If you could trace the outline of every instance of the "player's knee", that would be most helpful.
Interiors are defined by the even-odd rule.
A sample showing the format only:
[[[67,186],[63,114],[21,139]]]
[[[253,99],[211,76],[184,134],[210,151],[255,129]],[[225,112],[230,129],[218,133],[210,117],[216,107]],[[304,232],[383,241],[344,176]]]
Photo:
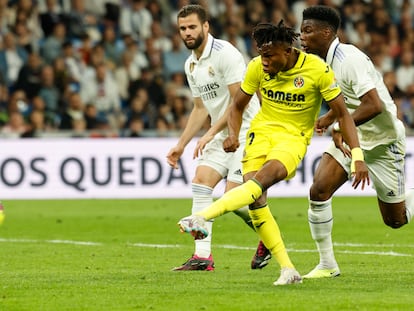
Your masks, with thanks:
[[[324,188],[321,184],[317,183],[313,183],[310,189],[310,199],[314,201],[326,201],[330,198],[332,194],[328,191],[324,190]]]

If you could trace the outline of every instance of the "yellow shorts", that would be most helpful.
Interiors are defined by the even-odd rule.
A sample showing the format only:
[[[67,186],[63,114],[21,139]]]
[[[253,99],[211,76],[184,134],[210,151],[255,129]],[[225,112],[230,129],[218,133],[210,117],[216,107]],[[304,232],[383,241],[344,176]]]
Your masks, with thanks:
[[[307,142],[305,138],[278,132],[264,126],[250,129],[247,133],[245,150],[242,162],[243,164],[243,174],[251,172],[259,171],[266,162],[270,160],[277,160],[284,165],[288,173],[285,181],[294,177],[298,166],[305,155],[307,150]]]

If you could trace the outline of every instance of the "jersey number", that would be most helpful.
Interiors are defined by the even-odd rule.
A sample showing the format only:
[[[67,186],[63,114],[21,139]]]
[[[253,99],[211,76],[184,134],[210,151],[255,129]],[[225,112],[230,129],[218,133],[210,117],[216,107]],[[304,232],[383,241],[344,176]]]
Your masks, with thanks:
[[[252,133],[249,133],[249,144],[250,146],[253,142],[255,136],[254,132],[250,132]]]

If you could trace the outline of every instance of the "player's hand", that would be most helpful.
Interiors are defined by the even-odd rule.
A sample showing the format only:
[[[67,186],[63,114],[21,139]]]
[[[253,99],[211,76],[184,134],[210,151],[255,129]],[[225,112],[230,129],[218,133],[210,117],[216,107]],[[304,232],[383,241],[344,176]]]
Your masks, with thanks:
[[[214,137],[214,135],[212,135],[207,132],[206,134],[201,137],[198,141],[193,154],[193,159],[198,158],[196,157],[201,156],[203,151],[205,147]]]
[[[182,154],[184,150],[183,149],[178,147],[179,146],[176,146],[172,148],[167,155],[167,162],[172,168],[177,169],[178,169],[178,161]]]
[[[324,134],[327,130],[329,126],[333,123],[335,119],[334,119],[329,115],[331,114],[324,114],[316,120],[314,127],[316,133],[320,136]]]
[[[332,136],[335,146],[347,157],[351,158],[351,151],[346,146],[344,143],[343,137],[341,133],[342,132],[339,132],[332,130]]]
[[[238,138],[234,135],[229,135],[223,142],[223,148],[225,151],[226,152],[235,152],[240,145]]]
[[[352,173],[354,180],[353,178],[352,187],[356,190],[360,184],[361,186],[361,190],[364,190],[365,186],[366,185],[370,185],[370,181],[368,173],[368,169],[365,162],[363,161],[355,161],[355,171],[356,172]]]

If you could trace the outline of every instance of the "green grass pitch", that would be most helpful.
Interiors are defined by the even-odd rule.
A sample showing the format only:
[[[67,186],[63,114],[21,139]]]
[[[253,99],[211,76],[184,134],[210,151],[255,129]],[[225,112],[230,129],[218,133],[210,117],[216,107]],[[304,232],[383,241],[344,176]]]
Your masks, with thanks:
[[[298,285],[275,287],[271,284],[279,275],[279,267],[274,259],[264,270],[250,270],[250,261],[258,241],[258,236],[233,214],[225,215],[215,220],[213,239],[213,253],[216,265],[215,272],[171,272],[171,268],[182,263],[193,253],[193,242],[190,235],[179,233],[176,221],[190,213],[191,199],[149,200],[5,200],[6,219],[0,229],[0,311],[119,310],[352,310],[412,310],[414,306],[414,228],[409,225],[397,230],[386,227],[382,222],[374,197],[343,197],[334,199],[334,236],[336,255],[343,275],[334,279],[308,280]],[[277,219],[290,255],[299,272],[306,274],[319,260],[307,225],[307,200],[303,198],[273,198],[269,200],[273,214]]]

